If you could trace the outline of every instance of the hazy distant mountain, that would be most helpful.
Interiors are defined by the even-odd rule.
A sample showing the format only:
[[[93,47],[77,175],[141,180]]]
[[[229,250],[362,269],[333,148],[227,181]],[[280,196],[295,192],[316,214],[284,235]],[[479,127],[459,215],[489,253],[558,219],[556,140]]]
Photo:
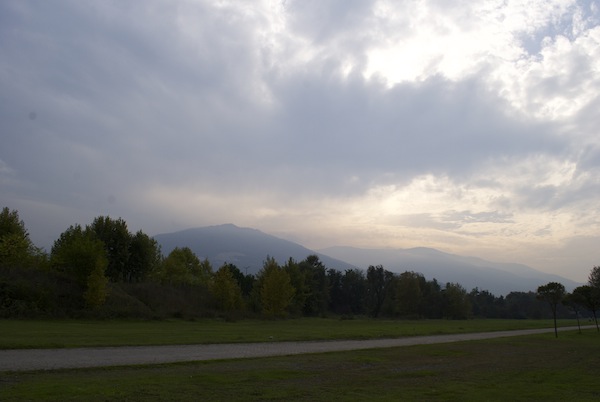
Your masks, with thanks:
[[[537,287],[552,281],[562,283],[569,291],[581,284],[562,277],[537,271],[525,265],[510,263],[496,263],[473,257],[465,257],[446,253],[429,248],[395,249],[363,249],[348,247],[332,247],[319,250],[319,252],[352,264],[360,268],[366,268],[370,265],[381,265],[386,269],[393,272],[415,271],[421,273],[429,280],[435,278],[442,284],[449,282],[459,283],[469,291],[476,287],[482,290],[487,290],[497,296],[504,295],[512,291],[535,291]]]
[[[163,254],[167,255],[176,247],[188,247],[201,259],[208,258],[215,269],[219,267],[224,263],[231,263],[236,265],[241,271],[254,274],[260,270],[267,256],[273,257],[279,264],[283,264],[291,257],[298,262],[313,254],[317,255],[327,268],[332,268],[342,271],[353,267],[349,264],[310,250],[296,243],[267,234],[255,229],[238,227],[232,224],[196,228],[170,233],[157,235],[153,237],[161,246]]]
[[[521,264],[496,263],[473,257],[465,257],[446,253],[430,248],[392,249],[363,249],[348,247],[334,247],[316,251],[308,249],[296,243],[267,234],[255,229],[238,227],[230,224],[216,226],[202,227],[154,236],[166,255],[176,247],[188,247],[201,259],[208,258],[214,267],[218,268],[225,262],[235,264],[241,271],[254,274],[259,271],[268,255],[272,257],[279,263],[284,264],[290,257],[299,262],[312,254],[317,254],[326,267],[344,271],[351,268],[367,269],[371,265],[381,265],[389,271],[400,273],[406,271],[415,271],[423,274],[427,280],[436,279],[443,285],[448,282],[459,283],[469,291],[476,287],[482,290],[487,290],[497,296],[504,295],[512,291],[535,291],[538,286],[554,281],[562,283],[569,291],[580,284],[562,277],[541,272]]]

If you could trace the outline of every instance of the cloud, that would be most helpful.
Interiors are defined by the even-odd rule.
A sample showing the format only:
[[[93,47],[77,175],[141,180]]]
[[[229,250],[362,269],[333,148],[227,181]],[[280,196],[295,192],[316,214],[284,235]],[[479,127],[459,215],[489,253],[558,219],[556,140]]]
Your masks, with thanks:
[[[452,251],[478,251],[497,256],[507,247],[533,261],[527,247],[542,250],[543,244],[564,245],[574,236],[595,237],[599,231],[598,172],[600,143],[597,136],[600,45],[599,9],[594,1],[467,2],[309,1],[259,1],[250,6],[236,2],[182,1],[175,4],[156,0],[142,4],[10,1],[0,4],[0,116],[3,146],[0,150],[0,202],[34,218],[32,230],[56,236],[61,227],[102,214],[122,216],[133,226],[155,233],[205,224],[232,222],[288,235],[314,247],[338,244],[403,246],[428,245]],[[52,220],[35,211],[48,211]]]
[[[0,177],[6,177],[10,176],[13,172],[13,171],[4,161],[0,159]]]

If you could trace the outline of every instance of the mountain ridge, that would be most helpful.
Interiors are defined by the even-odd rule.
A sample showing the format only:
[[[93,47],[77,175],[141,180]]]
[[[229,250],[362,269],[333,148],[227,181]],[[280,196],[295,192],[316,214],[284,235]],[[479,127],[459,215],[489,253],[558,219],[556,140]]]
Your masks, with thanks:
[[[310,255],[317,255],[326,267],[342,270],[353,268],[350,264],[319,253],[296,243],[265,233],[257,229],[240,227],[230,223],[226,224],[186,229],[180,231],[155,235],[154,239],[161,245],[162,250],[166,255],[176,247],[188,247],[201,259],[207,258],[215,268],[225,263],[235,264],[241,270],[249,274],[256,274],[262,267],[267,257],[273,257],[279,264],[283,264],[291,258],[297,261],[301,261]]]
[[[493,262],[477,257],[457,255],[426,247],[418,247],[406,249],[368,249],[344,246],[337,246],[317,250],[334,258],[340,259],[360,267],[371,265],[381,265],[386,269],[393,272],[415,271],[421,273],[428,279],[437,279],[440,283],[455,282],[470,290],[476,287],[480,290],[487,290],[497,295],[504,295],[512,291],[535,291],[537,287],[552,281],[562,283],[569,291],[581,284],[558,275],[541,272],[523,264]]]
[[[357,268],[365,270],[371,265],[382,265],[386,270],[397,273],[412,271],[423,274],[427,280],[437,279],[442,285],[448,282],[458,283],[469,291],[474,288],[489,291],[497,296],[504,295],[512,291],[535,291],[538,286],[554,281],[562,283],[569,291],[580,284],[565,278],[536,270],[523,264],[493,262],[477,257],[450,254],[430,247],[416,247],[407,249],[393,248],[368,249],[345,246],[338,246],[315,250],[309,249],[297,243],[268,234],[254,228],[240,227],[228,222],[228,224],[191,228],[169,233],[158,234],[153,237],[160,245],[163,253],[167,254],[176,247],[188,247],[201,259],[207,258],[216,269],[225,263],[235,264],[239,269],[248,274],[255,274],[261,269],[266,258],[271,256],[280,264],[284,264],[291,258],[299,262],[310,255],[317,255],[326,267],[344,272],[346,269]]]

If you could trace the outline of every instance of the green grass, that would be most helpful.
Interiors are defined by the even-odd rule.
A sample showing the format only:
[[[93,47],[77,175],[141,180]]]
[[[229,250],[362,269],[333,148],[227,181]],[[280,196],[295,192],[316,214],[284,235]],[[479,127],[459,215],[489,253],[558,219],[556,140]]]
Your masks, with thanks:
[[[313,318],[265,321],[261,320],[245,320],[234,322],[215,320],[186,321],[182,320],[164,321],[139,321],[123,320],[109,321],[61,320],[0,320],[0,349],[29,348],[57,348],[103,346],[148,345],[222,343],[278,341],[303,340],[358,339],[491,331],[517,329],[552,327],[552,320],[467,320],[461,321],[439,320],[383,320],[361,319],[348,320]],[[562,320],[560,326],[576,325],[575,320]]]
[[[594,401],[600,399],[600,385],[597,374],[600,370],[600,335],[594,330],[585,330],[581,335],[576,331],[561,333],[558,339],[549,334],[457,343],[270,358],[248,359],[148,366],[11,373],[0,373],[0,398],[4,401],[38,400],[43,401],[103,401],[107,400],[148,401],[168,400],[189,401],[205,400],[216,401],[302,400],[307,401],[387,401],[392,400],[415,401],[536,401]]]

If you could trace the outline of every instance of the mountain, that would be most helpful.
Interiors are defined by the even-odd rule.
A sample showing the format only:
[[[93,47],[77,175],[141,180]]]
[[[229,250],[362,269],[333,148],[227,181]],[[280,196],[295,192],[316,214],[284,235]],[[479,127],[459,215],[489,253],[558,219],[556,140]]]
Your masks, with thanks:
[[[243,272],[254,275],[261,269],[267,256],[271,256],[280,264],[284,264],[290,257],[297,261],[304,260],[308,255],[316,254],[326,267],[342,271],[353,268],[367,269],[371,265],[381,265],[389,271],[399,273],[406,271],[413,271],[423,274],[427,280],[437,279],[442,285],[448,282],[459,283],[469,291],[476,287],[482,290],[487,290],[496,296],[505,295],[512,291],[535,291],[537,287],[552,281],[561,282],[569,292],[580,284],[562,277],[541,272],[522,264],[490,262],[476,257],[468,257],[445,253],[435,249],[421,247],[408,249],[364,249],[348,247],[334,247],[313,251],[293,242],[267,234],[255,229],[238,227],[232,224],[196,228],[157,235],[153,237],[160,245],[165,256],[176,247],[188,247],[201,259],[207,258],[216,269],[224,263],[233,263]]]
[[[359,268],[366,268],[370,265],[381,265],[389,271],[399,273],[406,271],[413,271],[421,273],[429,280],[436,278],[442,285],[448,282],[459,283],[469,291],[476,287],[481,290],[487,290],[496,296],[505,295],[512,291],[535,291],[537,287],[552,281],[562,283],[569,291],[581,284],[562,277],[537,271],[525,265],[512,263],[499,263],[487,261],[476,257],[466,257],[445,253],[435,249],[421,247],[408,249],[364,249],[349,247],[332,247],[319,250],[319,252],[347,262]]]
[[[243,273],[254,274],[261,269],[267,256],[273,257],[280,265],[288,261],[290,257],[297,261],[301,261],[310,255],[317,255],[326,267],[343,271],[354,267],[349,264],[321,254],[295,243],[267,234],[255,229],[238,227],[232,224],[223,224],[225,225],[212,226],[189,229],[172,233],[161,234],[154,236],[166,256],[176,247],[188,247],[201,259],[208,258],[215,269],[227,262],[236,265]]]

